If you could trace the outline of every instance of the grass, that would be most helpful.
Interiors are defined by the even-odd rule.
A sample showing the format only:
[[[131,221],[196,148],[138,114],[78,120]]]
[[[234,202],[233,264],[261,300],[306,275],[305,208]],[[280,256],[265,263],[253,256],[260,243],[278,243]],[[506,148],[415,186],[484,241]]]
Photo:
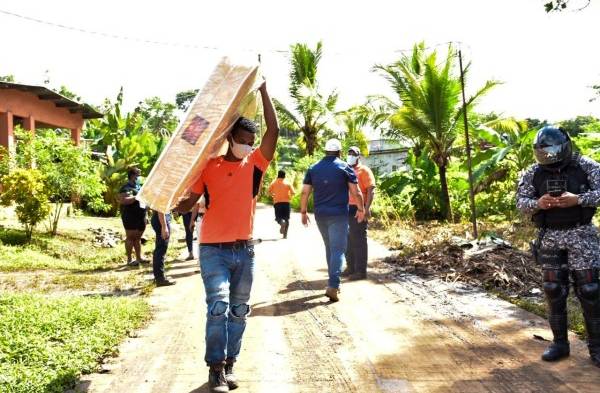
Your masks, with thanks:
[[[28,243],[20,226],[13,217],[7,217],[0,211],[0,393],[57,393],[73,387],[81,374],[94,372],[104,357],[114,355],[120,342],[149,318],[150,308],[145,298],[155,286],[146,276],[151,270],[151,265],[143,265],[137,268],[124,267],[125,255],[122,243],[113,248],[101,248],[94,245],[95,235],[88,230],[95,227],[123,232],[119,218],[70,217],[60,220],[58,236],[52,237],[43,232],[43,226],[34,232],[34,239]],[[185,245],[174,240],[169,248],[167,260],[177,257]],[[153,231],[149,227],[145,235],[150,241],[143,248],[147,253],[153,249]],[[174,239],[181,237],[182,228],[176,228]]]
[[[94,246],[91,240],[91,234],[87,231],[75,231],[71,230],[63,231],[57,237],[51,237],[47,235],[37,234],[30,244],[17,244],[19,230],[12,229],[0,229],[0,240],[2,244],[0,248],[0,271],[27,271],[43,269],[51,269],[77,271],[90,271],[116,267],[124,258],[123,247],[107,248],[102,248]],[[7,238],[15,243],[10,243]]]
[[[96,370],[98,362],[101,358],[113,354],[121,340],[134,329],[138,328],[149,316],[149,307],[142,298],[109,297],[59,297],[35,294],[0,294],[0,393],[61,393],[66,389],[73,387],[81,373],[90,373]]]

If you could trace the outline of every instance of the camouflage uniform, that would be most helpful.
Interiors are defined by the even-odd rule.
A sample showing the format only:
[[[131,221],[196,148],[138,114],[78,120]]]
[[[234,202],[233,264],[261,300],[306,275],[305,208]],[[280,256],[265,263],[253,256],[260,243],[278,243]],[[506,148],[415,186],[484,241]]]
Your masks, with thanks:
[[[541,248],[553,248],[567,250],[569,269],[574,270],[589,269],[595,267],[600,267],[600,239],[597,228],[593,224],[588,224],[569,229],[547,229],[542,239]],[[578,156],[577,160],[582,169],[587,173],[591,190],[579,196],[581,206],[588,207],[600,206],[600,164],[586,157]],[[538,210],[536,191],[533,185],[533,176],[539,164],[533,164],[521,177],[517,192],[517,207],[522,213],[531,215]]]
[[[571,285],[581,304],[588,334],[588,347],[592,362],[600,368],[600,281],[598,277],[600,265],[600,239],[597,228],[591,223],[561,229],[541,228],[541,242],[538,252],[543,265],[543,287],[548,307],[548,321],[554,337],[553,342],[544,352],[542,359],[548,361],[556,361],[568,356],[570,352],[568,337],[567,299]],[[600,205],[600,164],[588,158],[575,154],[571,157],[579,167],[576,176],[578,181],[586,177],[588,185],[578,194],[579,204],[582,208],[594,208]],[[522,212],[533,216],[540,211],[538,204],[539,195],[534,185],[535,172],[540,169],[539,164],[535,164],[522,174],[517,191],[517,208]],[[559,213],[565,215],[570,219],[574,218],[566,208],[562,211],[554,211],[555,216]],[[536,215],[546,223],[547,215]],[[586,209],[590,214],[587,218],[591,217],[593,211]],[[546,184],[542,190],[549,189]],[[549,255],[557,259],[548,259]]]

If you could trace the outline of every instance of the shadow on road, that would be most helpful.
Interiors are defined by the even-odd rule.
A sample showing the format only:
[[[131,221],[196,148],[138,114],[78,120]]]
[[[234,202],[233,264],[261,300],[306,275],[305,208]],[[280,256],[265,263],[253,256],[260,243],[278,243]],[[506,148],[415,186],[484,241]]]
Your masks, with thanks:
[[[201,386],[189,392],[190,393],[207,393],[209,392],[208,383],[206,383]]]
[[[253,305],[250,317],[265,316],[284,316],[308,310],[318,306],[329,304],[331,302],[324,300],[326,299],[322,294],[318,294],[290,300],[268,305],[260,306]],[[324,301],[316,302],[312,301],[321,297]]]
[[[295,291],[316,290],[323,291],[326,289],[328,282],[326,278],[321,280],[314,280],[310,281],[306,280],[297,280],[290,283],[285,288],[277,293],[282,294],[290,293]]]

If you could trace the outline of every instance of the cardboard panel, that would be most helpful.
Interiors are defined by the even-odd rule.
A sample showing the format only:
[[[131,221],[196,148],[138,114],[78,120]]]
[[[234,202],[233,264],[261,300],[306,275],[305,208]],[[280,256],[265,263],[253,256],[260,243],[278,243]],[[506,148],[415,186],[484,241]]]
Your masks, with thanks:
[[[234,65],[225,57],[217,66],[190,106],[186,115],[151,171],[137,198],[155,211],[168,212],[176,205],[179,199],[185,196],[189,188],[200,175],[209,159],[223,153],[226,142],[226,137],[232,126],[241,115],[253,119],[257,111],[256,92],[259,82],[257,66]]]

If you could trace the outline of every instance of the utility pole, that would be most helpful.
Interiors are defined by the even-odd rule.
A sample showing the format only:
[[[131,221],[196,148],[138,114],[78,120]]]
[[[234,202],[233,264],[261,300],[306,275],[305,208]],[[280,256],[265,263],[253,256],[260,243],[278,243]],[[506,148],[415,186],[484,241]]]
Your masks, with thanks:
[[[262,141],[263,133],[263,120],[262,113],[260,113],[260,109],[258,114],[257,112],[257,117],[259,118],[260,136],[261,141]],[[259,52],[257,56],[258,58],[258,62],[260,66],[261,64],[261,55]]]
[[[459,58],[460,74],[462,94],[465,137],[469,183],[471,214],[471,219],[473,227],[473,235],[476,240],[478,238],[477,217],[476,213],[475,198],[472,169],[471,148],[469,134],[466,102],[465,93],[464,72],[462,60],[462,52],[459,48]]]

